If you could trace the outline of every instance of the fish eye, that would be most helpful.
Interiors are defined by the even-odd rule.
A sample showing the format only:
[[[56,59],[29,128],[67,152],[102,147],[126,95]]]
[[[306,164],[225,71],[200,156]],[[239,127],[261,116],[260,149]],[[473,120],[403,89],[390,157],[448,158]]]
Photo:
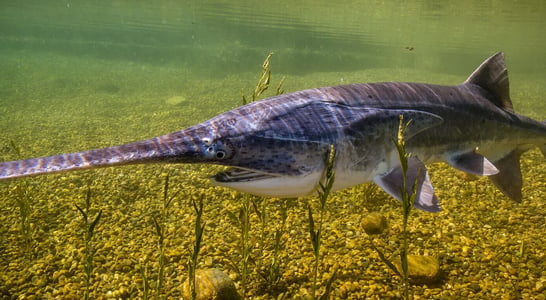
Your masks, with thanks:
[[[218,150],[216,154],[216,158],[221,159],[223,159],[226,155],[225,151],[221,150]]]

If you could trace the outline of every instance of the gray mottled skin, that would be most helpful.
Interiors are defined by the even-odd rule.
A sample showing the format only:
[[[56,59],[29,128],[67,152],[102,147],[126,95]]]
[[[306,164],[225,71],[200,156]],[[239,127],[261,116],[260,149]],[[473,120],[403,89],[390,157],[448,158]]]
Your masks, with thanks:
[[[415,168],[419,168],[420,162],[446,161],[456,167],[475,174],[490,175],[494,183],[511,198],[520,200],[521,183],[512,185],[510,181],[521,180],[519,173],[519,155],[533,145],[538,145],[544,153],[546,146],[546,125],[513,112],[508,92],[508,78],[502,53],[497,53],[484,62],[463,84],[452,86],[396,82],[357,84],[309,89],[266,99],[223,113],[209,120],[186,129],[147,140],[113,147],[18,161],[0,163],[0,179],[79,169],[126,164],[164,162],[169,163],[209,163],[236,167],[214,176],[215,183],[257,194],[271,196],[302,196],[314,191],[324,168],[324,158],[331,144],[337,149],[336,171],[336,189],[373,180],[388,191],[390,187],[399,185],[395,177],[389,178],[389,172],[399,167],[392,140],[396,134],[400,115],[412,122],[408,130],[407,149],[417,158]],[[287,191],[280,190],[288,183]]]

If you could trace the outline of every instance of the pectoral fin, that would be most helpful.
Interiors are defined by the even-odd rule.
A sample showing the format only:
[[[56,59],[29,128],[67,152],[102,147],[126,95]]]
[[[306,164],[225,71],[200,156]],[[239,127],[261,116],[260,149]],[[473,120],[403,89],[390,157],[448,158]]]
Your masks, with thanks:
[[[414,207],[431,212],[437,212],[442,211],[438,200],[434,193],[426,168],[422,162],[417,157],[410,157],[408,160],[408,168],[406,176],[406,192],[410,195],[413,193],[412,188],[415,182],[417,185],[416,190],[416,194],[414,202]],[[388,173],[374,178],[374,182],[392,196],[401,201],[401,191],[403,187],[403,172],[401,166],[399,166],[388,172]]]
[[[460,170],[470,174],[486,176],[494,175],[500,172],[495,165],[488,160],[488,159],[472,150],[472,151],[464,153],[460,153],[449,156],[446,160],[450,165]]]

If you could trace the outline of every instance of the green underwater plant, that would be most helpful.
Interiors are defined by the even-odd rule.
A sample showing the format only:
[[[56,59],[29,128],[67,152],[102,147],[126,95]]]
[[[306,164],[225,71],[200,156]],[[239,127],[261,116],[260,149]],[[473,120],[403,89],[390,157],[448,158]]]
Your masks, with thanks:
[[[150,283],[148,276],[148,268],[146,263],[144,266],[140,266],[139,269],[140,274],[141,274],[143,282],[143,298],[144,300],[148,300],[149,299]]]
[[[24,252],[28,261],[32,260],[33,252],[33,231],[31,223],[31,217],[33,213],[32,198],[32,194],[29,189],[27,180],[22,180],[19,184],[13,187],[9,192],[15,194],[13,198],[16,202],[19,212],[19,226],[21,235],[24,242]],[[21,150],[15,143],[13,140],[10,140],[10,148],[15,152],[17,159],[22,159]]]
[[[242,104],[245,105],[252,102],[256,101],[269,87],[271,78],[270,60],[274,52],[270,52],[264,61],[262,65],[262,70],[250,99],[247,99],[242,92]],[[284,82],[284,77],[279,82],[277,86],[275,95],[280,95],[285,91],[281,88]]]
[[[262,201],[262,208],[260,211],[257,205],[255,205],[255,211],[262,224],[262,232],[260,240],[260,244],[262,245],[261,258],[262,266],[258,271],[260,276],[264,279],[266,288],[273,292],[282,278],[283,268],[281,253],[284,249],[287,241],[282,239],[285,233],[286,227],[286,221],[288,217],[288,208],[293,199],[281,199],[281,203],[279,207],[279,212],[281,221],[275,229],[273,236],[273,244],[271,247],[273,252],[269,260],[266,259],[264,250],[266,237],[265,232],[265,227],[271,225],[266,218],[266,212],[265,205],[266,201]],[[252,204],[256,203],[254,200]]]
[[[308,207],[309,229],[310,237],[313,248],[314,259],[313,276],[312,290],[311,294],[313,299],[316,299],[316,295],[318,276],[318,272],[320,261],[320,248],[321,244],[323,220],[327,202],[335,177],[334,165],[336,152],[335,153],[335,148],[332,144],[325,160],[326,169],[323,175],[323,179],[319,182],[319,188],[318,192],[319,200],[319,217],[318,224],[315,223],[311,206]],[[321,295],[319,299],[328,299],[331,288],[331,286],[336,276],[337,268],[327,282],[325,291],[323,295]]]
[[[159,220],[155,215],[151,217],[153,217],[155,232],[158,238],[157,248],[159,252],[158,265],[156,287],[156,299],[159,299],[161,294],[163,293],[164,285],[164,277],[166,261],[165,250],[165,230],[164,230],[168,215],[168,209],[170,205],[180,191],[180,190],[175,191],[172,195],[169,196],[169,173],[165,177],[163,189],[162,205],[161,209],[159,213]]]
[[[85,286],[84,299],[89,299],[90,289],[90,282],[94,267],[93,261],[97,250],[96,246],[92,242],[95,231],[95,229],[99,222],[102,214],[102,210],[101,209],[91,222],[90,216],[91,204],[91,190],[88,186],[85,199],[85,204],[84,209],[76,204],[76,207],[82,216],[83,220],[84,240],[83,268],[85,273]]]
[[[250,222],[251,212],[251,195],[247,194],[242,194],[242,202],[237,214],[230,211],[227,212],[231,222],[238,227],[240,235],[238,245],[239,247],[238,251],[241,257],[239,264],[235,263],[233,265],[234,268],[241,277],[241,281],[240,285],[242,288],[242,299],[246,298],[247,286],[248,286],[247,282],[249,273],[249,264],[251,259],[250,255],[252,251],[251,243],[249,242],[251,226]]]
[[[202,238],[204,233],[205,223],[202,222],[203,208],[203,202],[202,198],[199,198],[199,202],[192,198],[192,204],[196,214],[195,226],[194,231],[195,238],[193,250],[188,260],[188,271],[190,291],[190,296],[192,300],[195,300],[197,296],[196,285],[195,281],[198,256],[201,249]]]
[[[416,194],[417,182],[414,182],[412,186],[412,190],[411,194],[408,194],[406,188],[407,181],[408,159],[410,154],[406,153],[405,142],[405,135],[407,127],[411,124],[411,120],[404,124],[403,114],[400,117],[397,139],[395,143],[402,169],[403,185],[401,188],[401,193],[403,212],[402,241],[400,252],[401,270],[402,268],[404,298],[409,300],[409,277],[407,251],[408,251],[409,233],[407,229],[407,225],[411,208],[414,202]]]
[[[405,299],[409,299],[409,287],[408,252],[409,232],[407,228],[410,212],[416,196],[417,180],[413,184],[411,188],[411,193],[408,193],[406,187],[407,182],[408,160],[411,154],[406,152],[405,141],[406,129],[411,124],[411,120],[406,123],[404,123],[403,115],[399,115],[399,123],[396,140],[393,137],[393,143],[395,144],[402,170],[402,179],[403,184],[400,189],[402,202],[402,229],[401,236],[400,259],[401,273],[398,269],[374,243],[373,238],[369,235],[370,246],[378,255],[381,260],[397,275],[402,278],[403,295]]]

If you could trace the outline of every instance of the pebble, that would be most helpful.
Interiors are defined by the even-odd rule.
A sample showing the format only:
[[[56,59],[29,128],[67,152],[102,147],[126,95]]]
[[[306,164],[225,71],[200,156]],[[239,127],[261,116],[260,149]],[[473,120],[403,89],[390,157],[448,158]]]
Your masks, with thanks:
[[[362,222],[362,226],[365,232],[370,235],[375,235],[383,233],[388,227],[388,223],[387,219],[383,214],[373,212],[363,217]]]
[[[197,270],[195,276],[196,300],[239,300],[240,296],[231,278],[221,270],[213,268],[201,269]],[[190,286],[187,279],[182,286],[183,299],[190,299]]]
[[[428,284],[433,284],[437,282],[439,278],[440,272],[440,267],[439,260],[435,257],[431,256],[407,255],[408,269],[408,274],[413,283]],[[394,263],[401,274],[402,274],[402,270],[400,261],[398,260],[394,262]]]

